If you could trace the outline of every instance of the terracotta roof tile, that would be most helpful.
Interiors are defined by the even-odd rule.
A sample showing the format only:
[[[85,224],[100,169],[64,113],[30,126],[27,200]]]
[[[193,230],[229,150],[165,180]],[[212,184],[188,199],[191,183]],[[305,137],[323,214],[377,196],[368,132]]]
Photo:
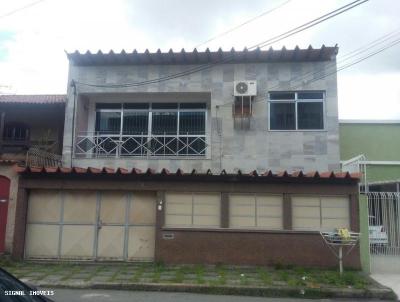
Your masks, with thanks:
[[[122,174],[129,174],[130,173],[128,169],[122,168],[118,168],[117,171],[117,173]]]
[[[89,167],[88,170],[90,173],[97,174],[102,173],[102,169],[95,168],[91,167]]]
[[[227,173],[224,169],[219,173],[213,174],[210,169],[205,172],[199,173],[194,169],[189,173],[185,173],[180,167],[174,174],[165,168],[158,172],[150,168],[143,172],[142,170],[134,168],[130,171],[124,168],[115,169],[104,167],[100,169],[91,167],[87,168],[73,167],[74,168],[58,167],[28,167],[16,166],[15,171],[21,174],[79,174],[83,175],[88,174],[100,174],[117,175],[115,174],[138,176],[149,176],[156,175],[168,177],[173,176],[204,177],[204,176],[213,178],[224,177],[232,177],[239,176],[245,178],[272,179],[296,179],[313,180],[324,179],[333,181],[342,179],[357,180],[361,179],[362,173],[336,172],[337,173],[331,171],[323,172],[314,171],[305,173],[302,171],[295,171],[291,173],[284,171],[274,173],[270,170],[263,173],[259,173],[255,170],[247,174],[243,174],[241,170],[239,170],[235,173]]]
[[[103,167],[103,171],[108,174],[112,174],[116,172],[115,171],[113,168]]]

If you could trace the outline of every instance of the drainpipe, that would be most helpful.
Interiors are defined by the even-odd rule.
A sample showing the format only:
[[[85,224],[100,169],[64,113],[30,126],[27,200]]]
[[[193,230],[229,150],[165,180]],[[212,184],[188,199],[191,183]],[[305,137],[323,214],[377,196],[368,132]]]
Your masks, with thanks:
[[[74,80],[71,81],[71,86],[73,89],[73,108],[72,125],[72,129],[71,133],[72,133],[71,138],[71,142],[70,159],[70,166],[72,167],[73,154],[75,131],[75,123],[76,105],[76,101],[77,93],[76,84]]]

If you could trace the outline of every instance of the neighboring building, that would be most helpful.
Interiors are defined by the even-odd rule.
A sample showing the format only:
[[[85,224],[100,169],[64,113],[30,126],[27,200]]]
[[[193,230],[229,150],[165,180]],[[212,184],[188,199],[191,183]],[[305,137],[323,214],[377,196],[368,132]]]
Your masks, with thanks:
[[[342,166],[344,170],[356,172],[363,171],[363,177],[360,188],[362,193],[360,201],[364,200],[368,207],[361,219],[361,224],[368,223],[370,261],[371,273],[400,273],[400,151],[400,121],[392,120],[340,120],[340,145]]]
[[[13,256],[17,258],[54,259],[122,260],[126,261],[153,260],[168,263],[292,264],[311,266],[334,266],[336,261],[318,232],[344,226],[354,231],[359,231],[358,202],[358,174],[340,173],[336,77],[335,73],[337,48],[324,46],[319,49],[233,51],[161,53],[128,53],[67,54],[70,61],[68,96],[65,119],[63,153],[64,168],[19,167],[20,182]],[[347,265],[357,268],[361,266],[358,246],[346,261]],[[312,81],[308,83],[299,79],[307,73]],[[188,75],[187,70],[199,71]],[[171,76],[180,72],[182,77]]]
[[[11,253],[12,242],[14,229],[14,222],[18,185],[18,175],[13,167],[14,164],[29,165],[47,165],[55,166],[60,163],[61,159],[62,142],[64,111],[64,107],[66,99],[66,95],[0,95],[0,253],[5,252]]]
[[[340,120],[340,156],[342,163],[354,166],[354,170],[361,169],[365,169],[366,181],[369,187],[369,191],[373,191],[400,192],[400,121],[392,120]]]

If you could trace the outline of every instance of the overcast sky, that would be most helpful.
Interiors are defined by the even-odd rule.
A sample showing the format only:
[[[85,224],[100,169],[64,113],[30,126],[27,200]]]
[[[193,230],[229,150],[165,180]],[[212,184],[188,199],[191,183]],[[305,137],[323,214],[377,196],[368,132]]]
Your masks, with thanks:
[[[45,0],[13,14],[7,13],[36,1],[30,0],[0,0],[0,92],[21,94],[34,93],[66,93],[68,63],[64,50],[71,52],[75,50],[86,51],[133,50],[143,51],[147,48],[151,51],[184,48],[188,50],[212,37],[287,1],[285,0],[200,0]],[[400,44],[374,57],[338,73],[339,113],[341,119],[400,119]],[[316,48],[324,44],[328,46],[339,45],[339,63],[341,56],[395,30],[400,30],[400,0],[371,0],[361,6],[274,45],[274,48],[299,46],[306,47],[310,44]],[[229,49],[233,47],[240,49],[263,41],[350,2],[350,0],[291,0],[277,10],[201,47]],[[399,39],[399,34],[391,40]]]

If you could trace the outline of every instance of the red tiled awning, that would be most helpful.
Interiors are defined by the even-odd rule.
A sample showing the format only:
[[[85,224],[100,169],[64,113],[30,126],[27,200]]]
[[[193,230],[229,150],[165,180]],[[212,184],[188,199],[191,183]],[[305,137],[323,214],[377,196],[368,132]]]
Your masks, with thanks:
[[[210,170],[203,172],[198,172],[194,170],[186,172],[180,169],[174,172],[164,169],[157,171],[150,169],[143,171],[139,169],[135,168],[129,170],[124,168],[119,168],[115,169],[104,167],[100,169],[91,167],[87,168],[71,167],[73,168],[61,167],[24,167],[16,166],[16,172],[22,175],[29,176],[88,176],[112,176],[141,177],[158,179],[162,178],[178,180],[179,179],[193,180],[198,179],[207,180],[219,180],[223,181],[228,180],[266,181],[303,182],[329,182],[352,183],[357,183],[361,177],[361,173],[337,172],[322,172],[314,171],[305,173],[302,171],[289,172],[285,171],[275,173],[270,170],[260,173],[253,171],[249,173],[243,173],[239,170],[235,173],[227,173],[224,169],[218,173],[214,173]]]

